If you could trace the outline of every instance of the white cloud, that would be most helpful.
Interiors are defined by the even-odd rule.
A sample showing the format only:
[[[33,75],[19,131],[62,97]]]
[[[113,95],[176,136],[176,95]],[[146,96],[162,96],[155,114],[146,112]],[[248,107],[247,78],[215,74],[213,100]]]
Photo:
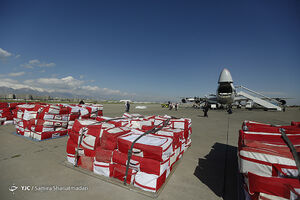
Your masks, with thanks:
[[[62,89],[60,88],[73,89],[71,90],[81,87],[81,86],[84,82],[85,81],[78,80],[74,78],[71,76],[66,76],[68,77],[60,78],[40,78],[35,81],[37,82],[35,83],[40,84],[48,88],[53,88]]]
[[[18,58],[22,55],[19,54],[14,57],[17,58]]]
[[[14,77],[21,76],[22,76],[26,73],[24,72],[18,72],[14,73],[9,73],[8,76]]]
[[[0,87],[7,87],[15,89],[28,89],[35,90],[41,92],[45,92],[54,93],[52,92],[67,94],[72,94],[75,96],[85,96],[93,98],[110,99],[123,99],[123,98],[141,101],[161,101],[162,99],[166,100],[164,97],[156,96],[155,95],[151,96],[141,96],[137,94],[133,93],[128,93],[117,90],[106,88],[102,88],[98,86],[92,85],[88,85],[89,81],[84,82],[84,81],[76,79],[72,76],[68,76],[61,78],[51,77],[53,78],[48,78],[28,79],[24,81],[19,81],[15,79],[6,78],[0,77]]]
[[[25,72],[16,72],[14,73],[13,71],[12,73],[4,74],[0,74],[0,78],[9,77],[16,77],[25,75]]]
[[[40,61],[36,59],[32,60],[31,59],[28,63],[32,65],[36,65],[40,63]]]
[[[126,96],[130,95],[130,94],[116,90],[111,89],[107,88],[102,88],[98,86],[94,86],[86,84],[83,80],[76,79],[71,76],[65,76],[67,77],[59,78],[54,77],[50,78],[45,78],[31,79],[20,82],[16,80],[8,79],[0,79],[0,86],[10,87],[14,89],[27,88],[34,89],[40,91],[51,92],[70,93],[76,95],[80,95],[96,97],[111,96]]]
[[[3,79],[0,78],[0,87],[7,87],[15,89],[29,89],[36,90],[40,92],[44,92],[44,90],[43,89],[38,87],[34,87],[24,84],[20,83],[19,81],[7,78]]]
[[[56,64],[52,62],[48,63],[42,62],[37,59],[32,59],[34,60],[27,61],[29,62],[21,65],[23,67],[32,69],[36,67],[54,67]]]
[[[11,56],[13,54],[1,48],[0,49],[0,59],[5,59]]]
[[[23,83],[26,85],[30,85],[34,84],[35,81],[31,79],[27,80],[26,79]]]
[[[82,88],[88,90],[92,91],[96,91],[100,89],[99,87],[95,86],[82,86]]]

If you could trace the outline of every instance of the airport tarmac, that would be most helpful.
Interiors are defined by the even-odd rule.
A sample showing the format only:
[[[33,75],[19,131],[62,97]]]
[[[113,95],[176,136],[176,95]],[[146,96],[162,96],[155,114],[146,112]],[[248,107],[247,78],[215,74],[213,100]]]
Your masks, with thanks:
[[[208,111],[208,118],[204,118],[202,110],[194,109],[190,107],[183,107],[178,109],[178,111],[166,109],[157,104],[146,105],[147,109],[140,110],[135,108],[136,104],[131,104],[131,113],[139,113],[145,115],[166,115],[191,118],[193,131],[192,138],[192,145],[184,155],[165,187],[157,199],[170,200],[178,199],[183,200],[209,200],[220,199],[233,200],[237,199],[237,150],[238,132],[244,120],[250,120],[268,123],[284,125],[289,125],[291,121],[300,121],[300,112],[299,108],[289,108],[284,112],[256,110],[249,111],[242,109],[235,109],[233,114],[229,115],[224,111],[218,110]],[[67,137],[60,138],[37,142],[12,134],[15,130],[14,126],[9,125],[0,127],[0,199],[10,200],[17,199],[28,199],[32,200],[49,199],[64,199],[68,200],[75,199],[101,199],[106,200],[115,199],[130,200],[153,199],[135,192],[90,176],[71,169],[62,164],[66,159],[66,147]],[[104,115],[112,117],[122,116],[124,109],[124,104],[104,104]],[[37,191],[48,186],[60,186],[64,187],[73,186],[80,186],[87,190],[75,191]],[[17,190],[13,192],[9,191],[9,187],[13,185],[18,186]],[[20,188],[21,186],[31,186],[27,187]]]

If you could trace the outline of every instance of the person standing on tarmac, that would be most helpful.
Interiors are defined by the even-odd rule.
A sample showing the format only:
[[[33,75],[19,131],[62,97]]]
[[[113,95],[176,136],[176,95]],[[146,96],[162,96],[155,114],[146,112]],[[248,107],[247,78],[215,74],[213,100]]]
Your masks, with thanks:
[[[229,113],[227,114],[232,114],[232,106],[230,105],[227,111]]]
[[[204,107],[203,106],[204,117],[208,117],[208,113],[209,107],[208,103],[206,100]]]
[[[129,112],[130,108],[130,104],[129,101],[126,101],[125,104],[125,112]]]
[[[172,110],[173,106],[173,103],[170,102],[169,106],[169,110]]]

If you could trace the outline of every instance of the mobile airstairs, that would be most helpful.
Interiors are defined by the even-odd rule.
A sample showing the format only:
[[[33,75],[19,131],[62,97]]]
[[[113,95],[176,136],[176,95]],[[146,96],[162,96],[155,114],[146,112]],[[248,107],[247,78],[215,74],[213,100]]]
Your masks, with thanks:
[[[272,98],[266,96],[262,94],[249,89],[243,86],[237,86],[235,87],[241,89],[237,93],[238,96],[242,96],[248,99],[253,101],[255,103],[265,108],[266,109],[281,111],[282,111],[282,108],[278,105],[280,105],[280,102]]]

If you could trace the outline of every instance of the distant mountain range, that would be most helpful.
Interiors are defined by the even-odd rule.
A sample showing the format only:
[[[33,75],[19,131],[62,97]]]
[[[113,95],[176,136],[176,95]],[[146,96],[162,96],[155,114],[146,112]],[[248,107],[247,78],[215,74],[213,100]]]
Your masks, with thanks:
[[[98,100],[99,100],[99,97],[87,96],[80,95],[76,95],[71,93],[67,93],[51,92],[42,92],[35,90],[27,88],[15,89],[7,87],[0,87],[0,94],[3,98],[4,97],[9,94],[15,94],[17,97],[21,95],[27,95],[38,96],[42,97],[49,96],[53,98],[57,97],[60,98],[94,98]],[[111,97],[107,97],[110,99],[111,99]]]
[[[64,92],[65,93],[59,92],[43,92],[36,90],[27,88],[15,89],[8,87],[0,86],[0,97],[3,98],[8,98],[8,94],[15,94],[17,99],[18,98],[26,98],[26,96],[30,95],[34,98],[38,98],[40,97],[44,99],[50,96],[52,98],[56,98],[77,99],[91,99],[100,101],[103,100],[112,100],[129,99],[134,101],[147,102],[162,102],[170,100],[174,101],[178,100],[175,97],[171,98],[156,96],[141,96],[137,95],[133,96],[130,95],[126,96],[114,95],[110,95],[104,94],[100,96],[95,94],[91,93],[91,95],[81,95],[72,93]]]

